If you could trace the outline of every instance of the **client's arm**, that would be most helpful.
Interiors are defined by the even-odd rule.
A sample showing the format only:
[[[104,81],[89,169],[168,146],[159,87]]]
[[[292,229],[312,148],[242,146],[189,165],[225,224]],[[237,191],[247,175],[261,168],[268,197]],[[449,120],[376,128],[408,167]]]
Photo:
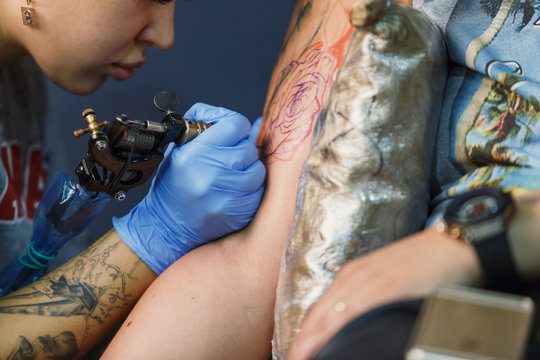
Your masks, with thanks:
[[[297,4],[270,84],[259,141],[263,147],[263,153],[267,168],[266,194],[252,223],[242,231],[197,249],[176,262],[153,283],[128,317],[105,353],[104,358],[214,359],[264,359],[270,355],[276,285],[284,245],[293,220],[298,177],[310,147],[312,127],[329,94],[333,76],[344,57],[352,31],[348,18],[354,0],[299,0]]]

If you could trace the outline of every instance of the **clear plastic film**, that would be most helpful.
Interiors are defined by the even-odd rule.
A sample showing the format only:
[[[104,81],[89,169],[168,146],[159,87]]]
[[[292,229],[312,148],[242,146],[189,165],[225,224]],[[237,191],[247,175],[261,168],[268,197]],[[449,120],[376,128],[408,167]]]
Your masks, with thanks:
[[[48,261],[53,259],[62,246],[68,241],[82,232],[101,211],[111,198],[103,193],[94,194],[88,192],[76,182],[71,179],[64,173],[57,172],[51,180],[39,204],[33,219],[33,238],[28,245],[26,254],[21,255],[18,260],[4,268],[0,273],[0,297],[7,294],[33,282],[47,273]]]
[[[317,120],[312,148],[302,173],[298,190],[295,220],[286,245],[278,283],[273,346],[274,359],[286,359],[302,320],[332,282],[336,273],[346,261],[360,256],[421,229],[426,221],[429,203],[429,185],[433,150],[446,76],[446,50],[441,32],[427,17],[414,9],[388,0],[363,0],[355,4],[351,13],[351,22],[356,28],[343,64],[337,74],[327,106]]]

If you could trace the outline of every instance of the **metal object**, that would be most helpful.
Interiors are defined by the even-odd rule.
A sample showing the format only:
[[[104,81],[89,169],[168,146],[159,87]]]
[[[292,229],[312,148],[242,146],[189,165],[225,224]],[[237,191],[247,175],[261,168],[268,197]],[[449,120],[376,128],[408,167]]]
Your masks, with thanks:
[[[178,98],[174,94],[167,92],[160,92],[154,96],[154,103],[157,109],[167,113],[160,122],[130,120],[126,114],[120,114],[111,122],[106,121],[99,123],[94,109],[85,109],[82,115],[88,127],[74,131],[74,137],[80,137],[89,132],[88,151],[75,170],[81,184],[89,191],[104,192],[120,201],[126,198],[128,190],[144,183],[162,161],[164,152],[168,144],[172,142],[180,146],[190,141],[207,129],[212,124],[186,119],[174,111],[179,103]]]
[[[157,93],[154,97],[154,104],[156,108],[164,112],[175,111],[179,104],[179,99],[175,94],[165,91]]]

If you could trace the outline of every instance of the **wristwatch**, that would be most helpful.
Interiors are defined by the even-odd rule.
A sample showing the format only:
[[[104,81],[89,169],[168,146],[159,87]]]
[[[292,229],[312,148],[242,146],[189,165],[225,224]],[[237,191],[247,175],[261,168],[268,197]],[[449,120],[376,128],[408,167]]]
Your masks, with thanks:
[[[506,231],[514,212],[514,205],[511,195],[493,187],[483,187],[460,195],[453,199],[443,215],[443,220],[435,226],[439,232],[445,232],[452,237],[463,241],[473,246],[479,259],[489,288],[502,291],[515,288],[520,283],[509,246]]]

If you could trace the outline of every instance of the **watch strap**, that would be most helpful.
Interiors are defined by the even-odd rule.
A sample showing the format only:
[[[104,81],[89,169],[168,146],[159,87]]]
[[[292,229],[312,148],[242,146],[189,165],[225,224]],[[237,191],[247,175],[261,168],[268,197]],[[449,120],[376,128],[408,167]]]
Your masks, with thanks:
[[[488,241],[475,242],[472,244],[474,247],[482,267],[488,288],[498,291],[509,291],[515,289],[520,285],[521,281],[519,277],[514,263],[506,234],[506,232],[502,232]]]

